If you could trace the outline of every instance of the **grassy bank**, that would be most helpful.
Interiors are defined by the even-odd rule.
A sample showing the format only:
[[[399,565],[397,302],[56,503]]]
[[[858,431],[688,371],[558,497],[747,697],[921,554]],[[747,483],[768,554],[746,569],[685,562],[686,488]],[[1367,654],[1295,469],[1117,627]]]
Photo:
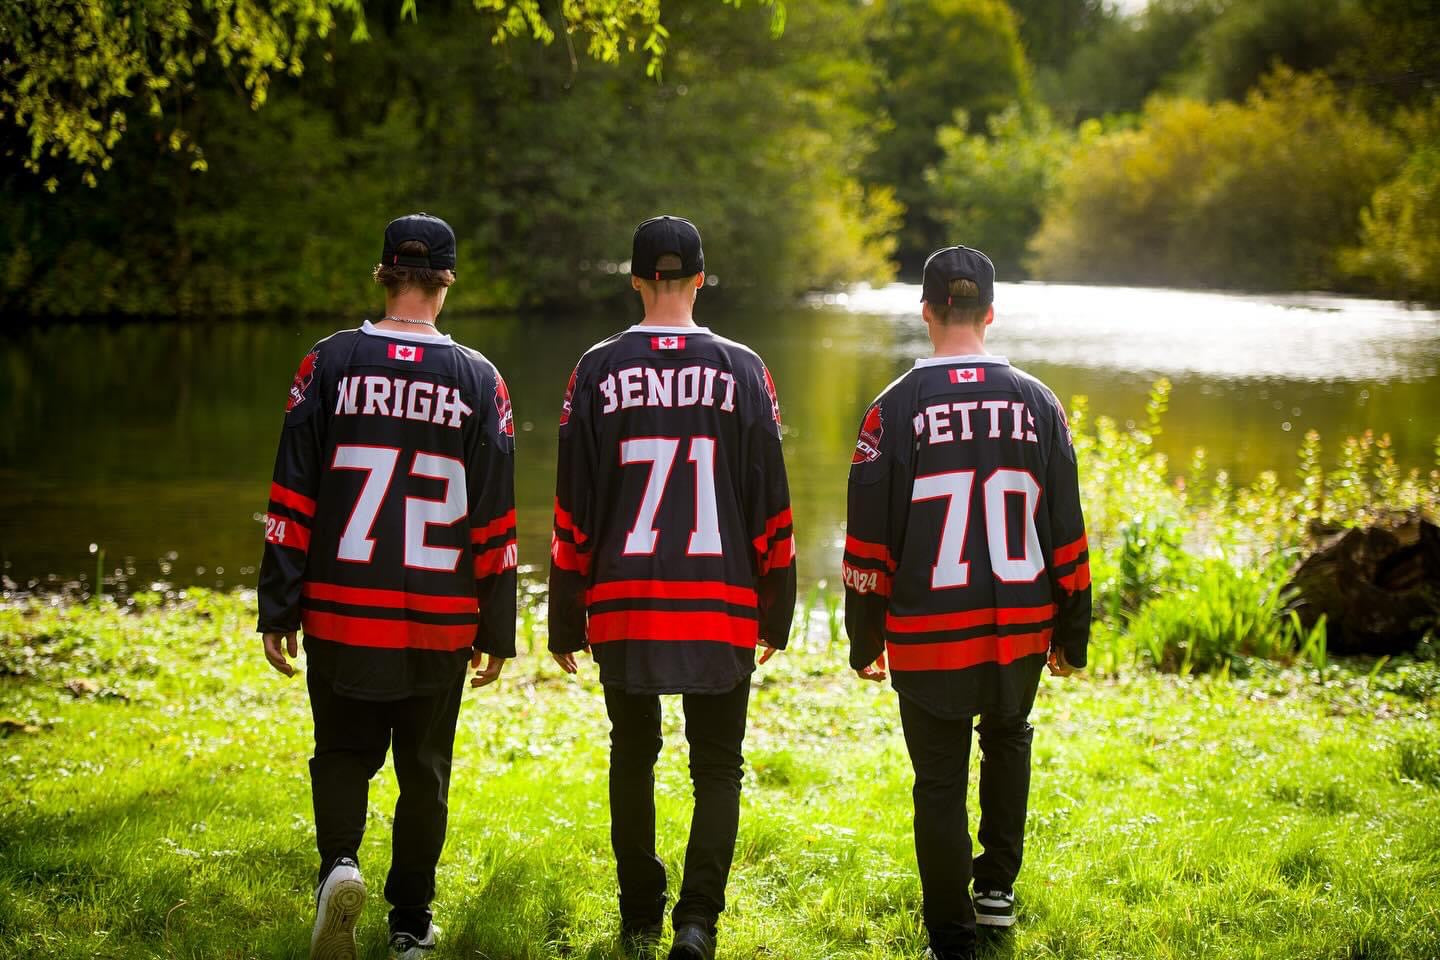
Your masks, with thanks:
[[[1045,683],[1034,719],[1037,739],[1027,862],[1018,888],[1023,920],[1013,935],[986,947],[988,957],[1151,957],[1432,958],[1440,953],[1440,847],[1433,838],[1440,785],[1440,669],[1432,662],[1282,667],[1251,661],[1248,678],[1192,678],[1146,671]],[[302,683],[271,673],[258,652],[251,596],[189,592],[171,606],[56,605],[32,600],[0,610],[0,955],[74,957],[301,957],[308,947],[313,861],[308,782],[309,720]],[[762,667],[752,707],[741,835],[721,937],[722,957],[915,958],[924,947],[909,825],[909,773],[892,692],[855,681],[818,627],[814,638]],[[439,917],[449,936],[437,957],[598,958],[616,955],[605,789],[607,727],[592,665],[568,681],[538,652],[513,662],[498,688],[467,696],[458,739],[450,841],[441,867]],[[677,714],[669,711],[659,781],[662,852],[674,878],[690,808]],[[376,888],[388,862],[387,821],[395,790],[388,770],[375,783],[363,865]],[[376,895],[361,926],[369,957],[383,956],[384,908]]]

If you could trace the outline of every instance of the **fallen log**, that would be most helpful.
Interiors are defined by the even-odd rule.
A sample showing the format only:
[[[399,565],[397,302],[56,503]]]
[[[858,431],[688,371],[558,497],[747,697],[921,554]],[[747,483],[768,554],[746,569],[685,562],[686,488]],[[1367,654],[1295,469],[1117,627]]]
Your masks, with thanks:
[[[1285,588],[1290,595],[1285,610],[1295,612],[1306,629],[1312,629],[1324,614],[1328,650],[1335,654],[1390,655],[1413,651],[1420,640],[1440,623],[1440,524],[1427,512],[1389,515],[1369,525],[1320,533],[1318,547],[1296,565]]]

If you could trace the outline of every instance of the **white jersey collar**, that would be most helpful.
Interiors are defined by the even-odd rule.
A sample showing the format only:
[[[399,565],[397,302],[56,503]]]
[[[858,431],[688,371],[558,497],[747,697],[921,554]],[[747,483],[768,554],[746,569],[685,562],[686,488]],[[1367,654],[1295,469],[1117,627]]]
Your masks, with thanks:
[[[971,365],[983,363],[1008,366],[1009,362],[1006,357],[986,354],[979,355],[942,356],[916,359],[915,368],[967,364]]]
[[[708,335],[712,333],[707,327],[695,326],[661,326],[637,324],[627,329],[625,333],[651,333],[671,335],[694,335],[701,334]]]
[[[423,343],[453,343],[452,337],[448,334],[426,334],[417,332],[382,330],[376,327],[368,318],[361,327],[361,332],[367,335]]]

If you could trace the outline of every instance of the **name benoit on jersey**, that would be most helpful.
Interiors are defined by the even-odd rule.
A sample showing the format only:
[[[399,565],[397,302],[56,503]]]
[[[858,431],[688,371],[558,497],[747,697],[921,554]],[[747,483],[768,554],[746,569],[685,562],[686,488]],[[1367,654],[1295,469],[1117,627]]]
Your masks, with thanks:
[[[598,386],[605,399],[604,414],[635,407],[664,407],[715,406],[722,385],[723,395],[719,407],[723,412],[734,412],[736,382],[733,374],[709,366],[690,365],[678,368],[629,367],[609,375],[599,382]]]

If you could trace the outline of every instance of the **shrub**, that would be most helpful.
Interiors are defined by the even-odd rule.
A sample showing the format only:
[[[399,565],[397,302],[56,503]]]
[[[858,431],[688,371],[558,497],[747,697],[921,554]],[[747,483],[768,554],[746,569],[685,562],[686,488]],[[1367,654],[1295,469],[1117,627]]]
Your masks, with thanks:
[[[1262,289],[1338,288],[1348,279],[1337,264],[1337,252],[1357,233],[1362,208],[1402,162],[1398,142],[1357,109],[1342,102],[1327,79],[1279,70],[1240,104],[1152,98],[1137,130],[1112,133],[1081,144],[1033,241],[1032,273],[1048,279]]]

